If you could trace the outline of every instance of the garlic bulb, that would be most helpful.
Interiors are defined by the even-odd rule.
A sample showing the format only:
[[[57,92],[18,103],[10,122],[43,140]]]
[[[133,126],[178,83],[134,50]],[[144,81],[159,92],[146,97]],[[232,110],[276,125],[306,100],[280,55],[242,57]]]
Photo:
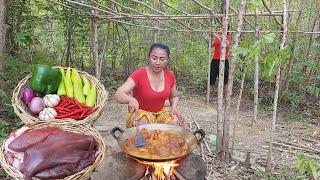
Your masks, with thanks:
[[[42,110],[39,114],[39,119],[44,121],[48,121],[52,119],[56,119],[55,118],[57,115],[57,113],[55,109],[51,108],[44,108],[44,110]]]
[[[44,96],[43,100],[44,102],[46,107],[54,107],[58,105],[60,100],[60,97],[58,95],[54,94],[48,94]]]

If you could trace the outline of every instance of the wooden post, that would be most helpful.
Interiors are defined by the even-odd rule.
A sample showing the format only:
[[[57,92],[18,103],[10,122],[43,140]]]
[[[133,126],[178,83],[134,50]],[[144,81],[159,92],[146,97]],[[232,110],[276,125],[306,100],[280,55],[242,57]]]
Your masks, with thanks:
[[[3,76],[1,74],[4,73],[4,69],[5,53],[5,39],[7,27],[5,23],[5,18],[6,12],[5,4],[4,0],[0,0],[0,85],[0,89],[4,89],[4,85]]]
[[[233,155],[234,145],[235,143],[236,127],[238,123],[239,111],[241,103],[242,96],[244,84],[247,70],[247,65],[245,62],[244,67],[244,71],[243,69],[241,84],[239,93],[237,101],[237,105],[235,118],[234,123],[233,130],[232,141],[231,152],[231,156]]]
[[[210,32],[209,34],[208,50],[208,72],[207,87],[207,104],[209,104],[211,91],[210,80],[211,67],[212,55],[212,36]]]
[[[272,168],[272,155],[273,141],[273,137],[276,126],[277,112],[278,98],[280,86],[281,67],[279,62],[277,69],[276,78],[276,85],[274,100],[274,104],[272,120],[272,128],[271,128],[269,144],[267,159],[267,165],[266,169],[270,172]],[[288,29],[287,28],[287,15],[286,0],[283,0],[283,33],[281,42],[280,47],[280,49],[284,48],[285,43],[287,38]]]
[[[282,91],[287,91],[289,86],[289,82],[290,76],[292,70],[293,64],[295,58],[294,57],[295,48],[297,40],[297,32],[294,32],[293,35],[292,39],[293,39],[291,50],[291,52],[288,65],[286,71],[285,75],[284,76],[284,82],[282,87],[281,90],[280,94],[282,94]],[[302,11],[304,4],[304,0],[300,0],[299,8],[299,12],[298,17],[296,21],[295,31],[299,31],[300,29],[300,24],[302,15]]]
[[[100,76],[104,77],[106,76],[107,68],[108,55],[109,45],[110,34],[111,26],[110,21],[108,21],[107,28],[105,34],[105,38],[103,48],[102,54],[102,58],[100,62],[100,70],[101,74]]]
[[[255,122],[256,124],[257,119],[258,107],[258,101],[259,93],[258,95],[259,83],[259,56],[257,55],[255,55],[254,62],[255,60],[255,65],[254,82],[254,107],[253,116],[251,124],[251,128]],[[257,25],[258,27],[258,16],[256,15],[255,18],[255,39],[257,42],[258,36],[258,30],[259,32]],[[255,13],[257,14],[257,10],[256,8]]]
[[[98,40],[97,25],[97,21],[95,17],[92,17],[91,25],[92,35],[92,51],[93,59],[95,67],[95,75],[100,81],[100,70],[99,66],[100,66],[98,54]]]
[[[233,79],[234,79],[233,75],[235,68],[235,64],[234,62],[237,56],[235,49],[236,50],[237,49],[239,42],[239,38],[240,38],[243,21],[243,16],[245,9],[246,0],[241,0],[239,7],[239,9],[237,21],[238,22],[237,27],[237,31],[234,37],[234,42],[232,48],[231,47],[232,54],[231,58],[229,60],[230,66],[228,82],[227,86],[226,99],[225,114],[225,118],[223,134],[223,148],[227,151],[225,152],[230,152],[227,150],[229,147],[229,116],[229,111],[231,103],[232,92],[233,84]],[[232,156],[228,156],[226,157],[230,157]]]
[[[224,102],[223,104],[224,96],[224,76],[225,64],[226,44],[226,39],[228,27],[228,22],[229,18],[228,14],[229,12],[229,8],[230,0],[225,0],[225,13],[223,19],[223,30],[221,38],[221,49],[220,58],[219,73],[218,94],[217,118],[217,132],[216,153],[216,159],[224,161],[225,159],[225,149],[223,149],[223,136],[224,132],[223,131],[224,113],[223,114],[224,108],[223,109]]]

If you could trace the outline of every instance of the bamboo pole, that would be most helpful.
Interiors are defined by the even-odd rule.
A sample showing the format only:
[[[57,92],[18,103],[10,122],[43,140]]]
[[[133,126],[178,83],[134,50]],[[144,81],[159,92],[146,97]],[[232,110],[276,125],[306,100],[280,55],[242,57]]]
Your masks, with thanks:
[[[95,77],[96,75],[97,79],[100,79],[100,67],[99,69],[100,64],[98,54],[98,38],[97,21],[93,16],[91,22],[92,39],[92,53],[95,69]]]
[[[209,86],[211,86],[210,83],[210,77],[211,69],[212,53],[212,36],[210,32],[209,35],[208,50],[208,71],[207,86],[207,104],[209,104],[210,100],[210,96],[211,92],[210,92],[212,87]]]
[[[294,57],[295,48],[297,40],[297,32],[294,32],[292,38],[293,40],[291,48],[291,52],[287,69],[286,70],[284,77],[284,81],[283,86],[281,89],[280,95],[281,93],[282,95],[282,91],[285,90],[287,91],[289,86],[289,80],[291,72],[293,67]],[[300,3],[299,8],[300,6],[298,17],[296,21],[295,31],[299,31],[300,28],[300,24],[302,15],[302,11],[304,4],[304,0],[300,0]]]
[[[254,107],[253,116],[251,124],[251,127],[253,127],[253,124],[256,123],[257,119],[258,107],[258,101],[259,93],[258,95],[259,87],[259,56],[256,54],[254,59],[255,63],[254,81]],[[258,27],[258,18],[259,17],[255,16],[255,39],[257,42],[258,36],[259,31],[257,25]],[[257,8],[256,11],[257,13]]]
[[[266,0],[262,0],[262,2],[264,6],[270,14],[272,14],[271,10],[270,10],[265,1]],[[278,18],[277,20],[275,16],[273,16],[274,19],[277,23],[279,25],[282,27],[284,27],[282,25],[278,20]]]
[[[152,10],[160,14],[160,16],[168,16],[163,12],[158,10],[148,5],[147,4],[137,0],[131,0],[131,1],[142,5],[150,9],[151,10]],[[191,30],[193,30],[195,29],[191,27],[187,25],[186,25],[183,23],[175,19],[173,19],[174,21],[183,26]],[[145,17],[144,15],[143,17]]]
[[[140,15],[144,15],[144,16],[148,17],[148,16],[130,7],[125,6],[113,0],[110,0],[111,2],[121,7],[134,12]],[[175,30],[175,28],[170,26],[165,23],[161,22],[161,21],[156,19],[157,22],[165,26],[166,27],[167,27],[171,29]]]
[[[246,0],[241,0],[240,2],[238,15],[237,22],[238,22],[237,27],[237,32],[234,37],[234,42],[232,48],[232,55],[229,61],[230,62],[230,66],[228,82],[227,86],[226,99],[225,113],[224,132],[224,140],[223,147],[224,149],[228,149],[229,147],[229,117],[230,119],[229,112],[231,104],[232,91],[233,85],[233,81],[234,77],[233,75],[235,68],[235,63],[234,63],[237,56],[236,52],[234,51],[237,49],[239,42],[243,21],[244,20],[243,15],[245,10]],[[231,152],[232,150],[231,151],[227,151],[227,152]]]
[[[162,0],[159,1],[161,2],[167,6],[175,10],[180,13],[182,13],[186,15],[192,15],[188,13],[187,13],[176,8],[171,6],[167,3]],[[196,19],[194,20],[196,21],[203,26],[204,26],[209,29],[210,29],[212,28],[207,25]]]
[[[4,69],[5,53],[5,40],[7,29],[7,25],[5,24],[6,14],[6,8],[4,0],[0,0],[0,74],[4,73]],[[0,89],[4,89],[4,81],[3,76],[0,75]]]
[[[219,73],[218,94],[217,118],[217,137],[216,154],[217,160],[220,160],[225,161],[226,159],[225,154],[226,156],[226,148],[225,150],[223,146],[224,138],[224,133],[225,128],[224,128],[223,124],[225,117],[223,112],[224,110],[223,106],[224,92],[224,78],[225,64],[226,44],[226,40],[228,25],[229,15],[228,17],[229,10],[230,0],[226,0],[225,3],[225,15],[223,18],[223,31],[221,39],[221,49],[220,58]]]
[[[239,114],[240,107],[241,103],[242,96],[244,85],[246,75],[247,71],[247,65],[245,62],[244,66],[244,70],[242,74],[242,78],[241,82],[240,89],[237,101],[237,105],[235,118],[234,123],[233,130],[232,141],[231,152],[231,156],[233,156],[234,147],[236,135],[236,128],[238,124]]]
[[[266,170],[270,172],[272,168],[272,153],[274,133],[276,128],[277,111],[278,99],[280,85],[281,67],[279,62],[277,69],[276,78],[276,85],[274,100],[274,104],[272,120],[272,128],[271,128],[269,144],[267,159],[267,166]],[[286,0],[283,0],[283,10],[284,14],[283,23],[283,29],[284,33],[283,33],[281,42],[280,47],[280,49],[284,48],[285,43],[287,38],[287,19],[286,4]]]

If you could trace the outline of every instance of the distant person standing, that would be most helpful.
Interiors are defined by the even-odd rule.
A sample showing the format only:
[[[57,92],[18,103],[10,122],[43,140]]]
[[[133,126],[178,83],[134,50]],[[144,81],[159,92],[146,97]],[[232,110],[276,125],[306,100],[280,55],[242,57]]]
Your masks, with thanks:
[[[212,39],[211,47],[213,47],[212,58],[210,69],[210,91],[213,91],[213,86],[215,83],[218,76],[219,78],[219,67],[220,63],[221,43],[221,35],[217,33],[213,33],[212,36],[213,36]],[[231,36],[228,31],[226,39],[226,49],[225,60],[224,79],[224,92],[226,92],[226,86],[228,82],[229,65],[228,58],[229,47],[231,43]],[[221,31],[221,27],[216,31]]]

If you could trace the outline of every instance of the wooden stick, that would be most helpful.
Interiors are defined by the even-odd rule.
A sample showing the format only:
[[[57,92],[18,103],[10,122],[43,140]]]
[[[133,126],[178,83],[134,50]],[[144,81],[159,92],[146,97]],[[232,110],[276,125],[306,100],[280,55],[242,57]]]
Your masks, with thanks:
[[[187,13],[176,8],[171,6],[167,3],[162,0],[158,0],[167,6],[177,11],[178,12],[182,13],[186,15],[192,15],[188,13]],[[194,20],[196,21],[200,24],[208,28],[209,29],[210,29],[212,28],[208,26],[200,21],[196,19]]]
[[[140,12],[134,9],[123,5],[113,0],[110,0],[111,2],[123,8],[130,10],[139,14],[139,15],[143,15],[147,17],[148,17],[148,15]],[[157,22],[171,29],[177,30],[176,29],[168,25],[167,24],[160,21],[156,19]]]
[[[253,24],[248,21],[247,18],[243,17],[245,18],[243,18],[245,22],[246,22],[253,28],[255,28]],[[234,10],[234,13],[238,14],[238,11],[232,7],[230,5],[230,8],[233,12]]]
[[[207,83],[207,104],[209,104],[210,100],[210,96],[211,92],[210,92],[212,87],[210,87],[210,77],[211,69],[212,53],[212,45],[211,47],[212,41],[212,37],[210,32],[209,36],[208,49],[208,68]]]
[[[89,8],[92,8],[90,9],[95,10],[103,12],[107,14],[111,14],[112,16],[116,16],[116,14],[112,13],[112,12],[101,9],[93,6],[89,5],[79,2],[72,1],[70,0],[66,0],[66,2],[73,4],[79,5],[82,6]]]
[[[167,15],[165,13],[154,8],[140,1],[136,0],[130,0],[136,3],[142,4],[144,6],[158,13],[162,16],[163,16]],[[187,25],[186,25],[183,23],[175,19],[173,20],[175,21],[181,25],[188,28],[188,29],[193,30],[193,28]]]
[[[203,141],[207,149],[211,156],[212,154],[212,152],[207,142],[205,140]],[[197,120],[196,122],[194,118],[193,117],[193,122],[194,122],[198,130],[199,128],[200,130],[200,127],[198,123],[197,124]],[[188,108],[190,113],[191,113],[191,112],[190,108]],[[192,115],[191,115],[192,117],[194,116]]]
[[[262,0],[262,2],[264,6],[270,14],[272,13],[268,6],[267,5],[265,1],[266,0]],[[275,19],[277,18],[273,16],[273,17],[279,26],[280,25],[282,27],[283,27],[282,24],[277,20],[279,19]]]
[[[310,149],[294,146],[294,145],[285,144],[283,143],[273,142],[274,145],[276,145],[288,148],[290,149],[290,148],[304,151],[314,153],[316,154],[320,152],[318,152]]]
[[[278,139],[274,139],[277,141],[288,144],[290,145],[299,147],[307,149],[314,151],[318,153],[320,153],[320,149],[315,148],[306,146],[304,145],[299,144],[290,142],[284,140]]]
[[[178,172],[174,169],[173,168],[173,172],[176,177],[180,180],[186,180],[186,178],[185,178]]]
[[[272,121],[272,127],[270,131],[269,147],[267,157],[267,171],[269,171],[270,172],[272,168],[272,150],[274,134],[276,128],[277,112],[278,104],[278,100],[280,85],[281,67],[282,66],[278,65],[276,73],[276,81],[275,88],[274,103]],[[280,49],[283,49],[285,45],[287,38],[288,33],[287,32],[288,29],[287,12],[286,0],[283,0],[283,11],[284,15],[283,20],[283,28],[284,32],[283,32],[281,41],[280,45]]]
[[[297,154],[297,152],[295,149],[294,151],[282,149],[282,148],[273,147],[273,149],[279,151],[292,154]],[[303,155],[308,157],[320,160],[320,157],[318,156],[312,155],[305,153]],[[260,146],[266,149],[268,149],[268,146]]]

